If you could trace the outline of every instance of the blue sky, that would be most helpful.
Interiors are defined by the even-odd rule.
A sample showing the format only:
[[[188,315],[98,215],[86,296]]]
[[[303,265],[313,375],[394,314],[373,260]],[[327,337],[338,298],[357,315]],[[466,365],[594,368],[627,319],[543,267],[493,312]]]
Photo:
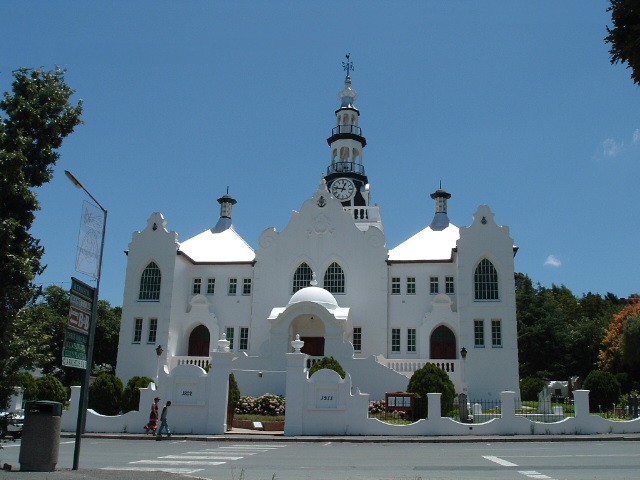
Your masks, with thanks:
[[[364,157],[374,202],[380,204],[389,247],[394,247],[431,223],[433,212],[432,192],[441,184],[450,193],[449,216],[458,227],[468,225],[479,204],[489,204],[499,224],[508,225],[517,246],[516,269],[543,285],[564,284],[576,294],[612,292],[622,298],[640,290],[639,205],[640,89],[633,85],[624,66],[611,66],[604,38],[610,19],[605,1],[380,2],[209,1],[62,2],[5,0],[0,5],[0,29],[3,33],[3,51],[0,57],[0,90],[10,89],[11,71],[19,67],[67,68],[66,80],[84,102],[84,123],[65,141],[53,181],[37,191],[42,204],[32,232],[45,245],[47,269],[38,282],[68,288],[71,275],[89,281],[73,270],[84,193],[67,181],[63,171],[68,168],[109,211],[100,298],[122,305],[127,249],[133,232],[144,228],[151,213],[158,210],[183,241],[216,224],[219,214],[218,198],[228,190],[238,201],[233,214],[236,230],[256,249],[259,233],[270,226],[283,230],[292,212],[313,194],[330,159],[327,143],[344,78],[341,63],[349,51],[354,64],[353,85],[359,94],[360,124],[367,139]]]

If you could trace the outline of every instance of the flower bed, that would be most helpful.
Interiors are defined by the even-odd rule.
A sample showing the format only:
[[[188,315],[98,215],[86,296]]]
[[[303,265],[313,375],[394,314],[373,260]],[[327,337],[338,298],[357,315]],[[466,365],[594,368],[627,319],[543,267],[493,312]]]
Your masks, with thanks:
[[[248,396],[241,397],[236,407],[235,412],[237,414],[246,414],[266,416],[285,416],[285,400],[283,396],[268,393],[256,398]]]

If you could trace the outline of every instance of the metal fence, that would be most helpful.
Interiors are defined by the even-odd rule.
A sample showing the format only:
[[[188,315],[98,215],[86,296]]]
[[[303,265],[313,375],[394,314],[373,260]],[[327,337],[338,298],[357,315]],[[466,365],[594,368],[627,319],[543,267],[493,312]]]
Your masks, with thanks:
[[[575,416],[573,400],[569,398],[553,397],[546,401],[522,401],[516,398],[515,412],[517,416],[521,416],[540,423],[551,423],[560,421],[565,418]],[[459,402],[459,397],[456,397],[453,406],[445,415],[457,421],[468,423],[483,423],[495,418],[500,418],[502,408],[500,399],[468,401],[466,409]],[[369,405],[369,416],[391,424],[408,424],[421,418],[426,418],[426,410],[427,399],[415,398],[412,412],[403,411],[387,405],[384,400],[371,401]],[[625,403],[613,404],[607,408],[600,405],[591,407],[591,414],[601,416],[606,419],[623,421],[640,417],[638,398],[631,397]]]

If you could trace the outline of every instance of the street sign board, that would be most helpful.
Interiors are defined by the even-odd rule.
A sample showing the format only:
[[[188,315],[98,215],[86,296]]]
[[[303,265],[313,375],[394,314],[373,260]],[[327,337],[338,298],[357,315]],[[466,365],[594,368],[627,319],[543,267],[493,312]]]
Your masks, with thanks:
[[[94,321],[91,317],[94,298],[94,288],[72,277],[72,284],[70,292],[70,306],[68,319],[68,323],[65,335],[62,360],[62,365],[75,368],[87,369],[87,355],[88,339],[91,321]]]

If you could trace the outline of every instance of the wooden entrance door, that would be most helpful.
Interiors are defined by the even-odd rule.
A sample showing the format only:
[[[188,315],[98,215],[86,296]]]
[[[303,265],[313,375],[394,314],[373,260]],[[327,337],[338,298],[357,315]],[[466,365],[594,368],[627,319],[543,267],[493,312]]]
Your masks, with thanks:
[[[300,337],[305,342],[301,352],[311,356],[324,356],[324,345],[325,341],[324,337]]]
[[[208,329],[204,325],[200,325],[194,329],[190,335],[189,340],[188,356],[209,356],[210,333]]]

